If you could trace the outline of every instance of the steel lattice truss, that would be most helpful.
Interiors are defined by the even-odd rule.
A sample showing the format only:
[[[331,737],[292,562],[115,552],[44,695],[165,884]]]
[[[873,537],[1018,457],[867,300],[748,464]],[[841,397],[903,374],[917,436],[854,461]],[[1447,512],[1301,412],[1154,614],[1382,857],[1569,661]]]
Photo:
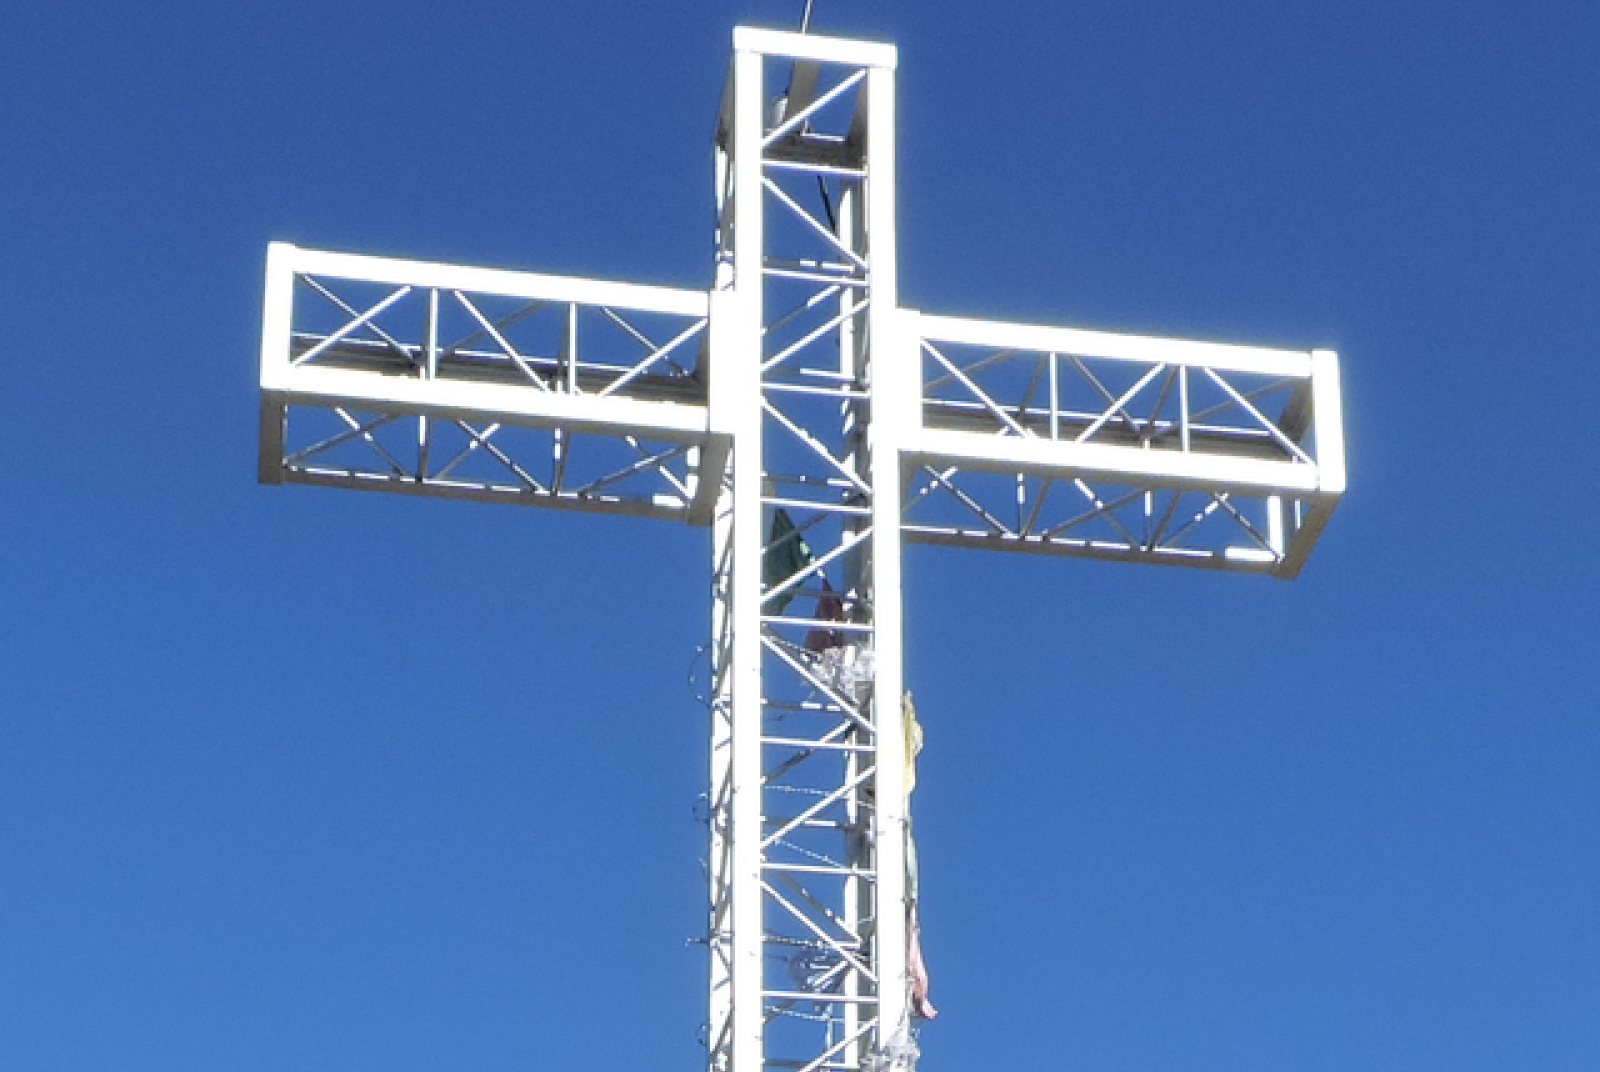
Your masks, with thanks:
[[[1312,415],[1338,411],[1337,363],[1331,352],[1306,353],[1066,329],[921,316],[914,319],[922,373],[922,429],[904,517],[907,539],[1295,575],[1332,509],[1330,453],[1312,442]]]
[[[696,502],[698,446],[705,442],[704,347],[708,320],[705,293],[324,253],[275,244],[269,262],[268,331],[263,353],[262,478],[662,516],[685,517]],[[701,508],[708,512],[715,488],[709,488]]]
[[[743,694],[733,674],[718,677],[714,763],[711,1068],[857,1069],[884,1059],[886,1041],[896,1028],[907,1039],[904,994],[903,829],[895,809],[878,809],[881,754],[899,746],[899,674],[877,637],[883,562],[898,562],[898,515],[892,487],[885,493],[869,430],[876,420],[869,338],[894,306],[893,280],[868,265],[867,220],[879,143],[868,112],[888,107],[891,85],[882,51],[859,57],[765,57],[753,50],[739,54],[718,129],[719,278],[714,300],[743,304],[759,358],[747,428],[735,449],[735,480],[746,465],[759,478],[761,579],[757,666]],[[737,645],[718,647],[718,666],[738,665]],[[737,548],[739,537],[730,523],[718,540]],[[759,709],[740,701],[759,688]],[[741,815],[740,796],[761,806]]]
[[[1289,351],[943,317],[898,307],[895,255],[893,46],[741,28],[716,130],[716,255],[708,292],[270,247],[263,335],[260,478],[674,518],[712,527],[713,543],[707,1062],[711,1072],[909,1072],[916,1060],[915,885],[908,880],[910,770],[902,708],[901,540],[1296,575],[1345,487],[1337,357],[1329,351]]]

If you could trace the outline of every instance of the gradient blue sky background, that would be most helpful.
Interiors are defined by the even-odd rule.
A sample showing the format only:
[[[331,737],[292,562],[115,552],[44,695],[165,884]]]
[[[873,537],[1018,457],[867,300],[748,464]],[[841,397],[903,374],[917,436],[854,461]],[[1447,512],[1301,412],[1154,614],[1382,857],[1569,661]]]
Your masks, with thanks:
[[[701,1059],[704,832],[692,815],[705,776],[707,720],[686,679],[708,625],[707,534],[662,523],[255,484],[256,352],[267,241],[703,287],[711,238],[709,138],[735,23],[797,27],[802,1],[116,4],[55,0],[0,12],[0,1059],[3,1072],[695,1070]],[[818,0],[815,29],[899,44],[902,301],[941,312],[1341,351],[1352,489],[1298,582],[927,548],[908,552],[908,672],[928,734],[917,797],[926,944],[941,1018],[923,1032],[923,1071],[1045,1068],[1109,1072],[1591,1072],[1600,1066],[1600,505],[1600,8],[1592,3],[1011,3]]]

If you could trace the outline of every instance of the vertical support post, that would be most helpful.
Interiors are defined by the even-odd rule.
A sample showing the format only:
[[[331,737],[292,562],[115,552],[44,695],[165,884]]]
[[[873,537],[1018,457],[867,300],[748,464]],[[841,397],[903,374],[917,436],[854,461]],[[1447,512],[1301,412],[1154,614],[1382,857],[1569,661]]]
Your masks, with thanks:
[[[705,811],[709,837],[707,868],[710,901],[707,935],[709,961],[708,1010],[705,1033],[709,1072],[728,1072],[731,1051],[733,998],[731,806],[733,782],[732,623],[732,589],[733,503],[728,483],[719,487],[714,508],[712,590],[709,785]]]
[[[1346,486],[1346,478],[1339,364],[1337,354],[1330,350],[1313,350],[1312,355],[1312,376],[1315,446],[1315,457],[1319,472],[1319,491],[1328,496],[1342,495]]]
[[[432,380],[437,376],[439,360],[438,334],[440,315],[440,290],[436,287],[428,289],[423,337],[423,364],[420,371],[423,379]],[[426,481],[430,467],[432,440],[432,422],[428,416],[419,414],[416,418],[418,436],[416,480],[420,484]]]
[[[288,361],[294,298],[293,247],[287,243],[272,242],[267,253],[260,362],[263,384],[259,415],[258,480],[264,484],[282,484],[286,412],[283,393],[272,389],[268,381]]]
[[[1318,349],[1311,352],[1311,372],[1313,453],[1318,473],[1318,483],[1276,572],[1280,577],[1296,577],[1346,488],[1346,473],[1339,362],[1335,351]]]
[[[762,55],[736,47],[733,77],[732,165],[733,265],[731,292],[717,309],[733,321],[716,335],[721,351],[713,355],[714,404],[732,431],[730,638],[731,706],[730,867],[731,1038],[728,1051],[731,1072],[756,1072],[762,1067],[764,1044],[762,993],[763,968],[761,704],[762,494],[761,410],[759,383],[762,311],[763,225],[761,206]]]
[[[866,934],[875,916],[875,884],[865,878],[872,870],[874,857],[871,839],[872,809],[860,793],[851,795],[846,807],[849,827],[843,861],[852,871],[843,880],[840,910],[846,928],[853,934]],[[839,1010],[839,1036],[849,1041],[840,1055],[845,1065],[859,1067],[870,1052],[870,1041],[862,1027],[872,1019],[863,999],[871,999],[874,991],[858,973],[851,972],[844,981],[843,992],[848,1000]],[[837,298],[838,315],[842,318],[837,332],[838,372],[842,377],[856,377],[865,358],[863,331],[856,322],[865,319],[853,311],[861,297],[846,287]],[[840,183],[837,205],[836,234],[842,246],[864,253],[865,217],[862,184],[858,179]],[[860,753],[849,753],[844,764],[845,784],[858,784],[873,757]],[[866,418],[860,407],[844,402],[839,413],[847,444],[855,430],[855,423]],[[864,437],[858,451],[848,454],[846,460],[870,480]],[[841,529],[855,535],[860,526],[847,519]],[[859,564],[846,571],[852,575],[859,573]]]
[[[910,375],[900,333],[903,322],[898,310],[895,219],[894,68],[873,66],[867,74],[866,235],[865,247],[870,267],[867,342],[872,420],[867,433],[873,494],[871,563],[876,675],[873,687],[873,719],[876,730],[876,796],[878,821],[873,832],[877,891],[876,963],[878,970],[879,1047],[885,1046],[909,1031],[907,960],[909,906],[906,899],[906,841],[908,834],[904,732],[901,711],[903,694],[900,453],[904,436],[899,417],[906,399],[915,397],[918,387]]]

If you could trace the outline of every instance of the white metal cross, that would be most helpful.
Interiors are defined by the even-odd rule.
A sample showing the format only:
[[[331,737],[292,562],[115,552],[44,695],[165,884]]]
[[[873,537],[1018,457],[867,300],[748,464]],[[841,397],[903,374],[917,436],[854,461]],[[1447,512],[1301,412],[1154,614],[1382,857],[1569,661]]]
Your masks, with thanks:
[[[699,291],[269,247],[261,368],[261,480],[370,488],[682,519],[713,528],[708,1067],[714,1072],[910,1069],[915,1060],[914,1017],[926,1011],[915,968],[915,883],[907,878],[913,721],[902,710],[901,540],[1296,575],[1345,487],[1337,358],[1331,351],[1288,351],[926,315],[899,306],[896,286],[893,46],[740,27],[715,136],[717,228],[713,285]]]

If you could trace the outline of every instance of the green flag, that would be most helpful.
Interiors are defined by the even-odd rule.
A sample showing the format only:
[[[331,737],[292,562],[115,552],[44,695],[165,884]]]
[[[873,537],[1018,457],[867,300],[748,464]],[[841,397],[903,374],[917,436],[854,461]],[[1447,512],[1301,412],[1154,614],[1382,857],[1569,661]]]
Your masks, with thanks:
[[[785,509],[780,507],[775,511],[763,559],[763,585],[768,592],[811,565],[814,560],[812,552]],[[793,596],[793,589],[764,600],[764,609],[767,613],[782,614]]]

